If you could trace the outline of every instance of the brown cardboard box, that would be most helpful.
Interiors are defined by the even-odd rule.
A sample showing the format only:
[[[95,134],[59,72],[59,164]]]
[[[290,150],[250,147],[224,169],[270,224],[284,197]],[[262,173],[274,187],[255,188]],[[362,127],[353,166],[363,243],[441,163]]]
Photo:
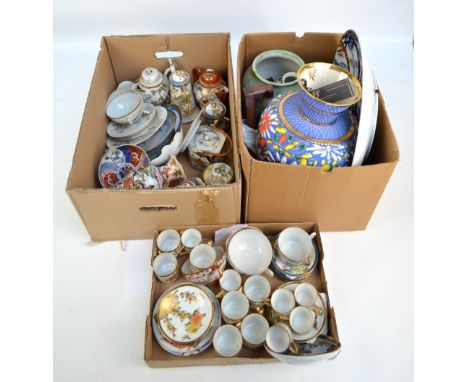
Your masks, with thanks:
[[[213,34],[179,34],[132,36],[109,36],[103,37],[85,109],[66,190],[91,237],[94,241],[152,238],[155,228],[162,225],[180,225],[225,224],[236,223],[240,221],[241,191],[240,166],[238,158],[236,129],[234,124],[235,102],[230,47],[230,37],[228,33],[215,33]],[[155,51],[179,50],[184,52],[184,57],[175,60],[176,67],[191,71],[193,66],[209,67],[219,71],[227,82],[230,90],[229,103],[230,107],[233,150],[227,161],[235,171],[235,182],[222,187],[209,187],[186,189],[145,190],[139,191],[101,189],[97,177],[98,165],[106,147],[106,129],[108,122],[105,112],[107,97],[122,80],[137,79],[144,67],[153,66],[162,71],[168,66],[168,61],[154,59]],[[201,175],[189,165],[186,153],[178,156],[188,176]]]
[[[144,357],[146,362],[150,367],[159,368],[191,366],[223,365],[246,364],[278,362],[277,358],[273,358],[262,348],[253,350],[243,347],[241,351],[237,356],[230,358],[225,358],[218,355],[212,346],[199,354],[187,357],[178,357],[164,351],[158,344],[154,338],[152,327],[152,313],[157,300],[163,292],[174,284],[164,284],[158,281],[153,272],[149,315],[146,320]],[[323,267],[324,254],[318,224],[311,222],[303,223],[270,223],[248,224],[260,228],[269,237],[276,235],[289,226],[295,226],[303,228],[309,233],[316,232],[315,240],[319,251],[319,260],[317,266],[306,281],[310,282],[321,292],[328,294],[327,283]],[[328,325],[329,335],[339,342],[334,310],[328,301]],[[214,231],[223,228],[223,225],[197,226],[204,238],[214,239]],[[272,285],[272,290],[285,282],[275,278],[267,277]],[[158,231],[154,233],[152,263],[157,254],[156,243]],[[216,294],[219,290],[217,283],[210,287]],[[183,256],[179,259],[181,264],[186,260],[187,256]],[[181,230],[189,227],[171,227]],[[183,281],[180,276],[176,283]]]
[[[260,52],[272,49],[282,49],[291,51],[303,58],[306,63],[315,61],[332,62],[341,34],[327,33],[305,33],[301,38],[292,33],[257,33],[244,35],[239,45],[237,71],[237,90],[239,151],[241,156],[244,184],[243,207],[244,222],[276,222],[317,221],[323,231],[340,231],[365,229],[393,171],[399,159],[399,149],[386,110],[382,95],[379,93],[379,109],[376,135],[370,155],[362,167],[335,168],[330,172],[324,172],[319,168],[295,166],[258,161],[249,152],[245,146],[242,131],[242,98],[241,79],[244,72]]]

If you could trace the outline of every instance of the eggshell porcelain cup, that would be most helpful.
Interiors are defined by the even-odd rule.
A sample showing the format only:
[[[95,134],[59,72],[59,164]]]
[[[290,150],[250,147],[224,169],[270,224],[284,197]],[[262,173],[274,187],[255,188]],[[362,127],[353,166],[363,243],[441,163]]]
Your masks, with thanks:
[[[287,318],[295,306],[295,300],[293,292],[290,290],[285,288],[281,288],[273,292],[271,299],[271,306],[275,313],[279,314],[281,318]]]
[[[243,290],[245,295],[249,300],[252,308],[259,309],[264,306],[265,300],[270,296],[271,288],[270,284],[266,278],[260,275],[255,275],[249,277],[244,284]],[[258,309],[257,313],[261,313]]]
[[[164,253],[157,256],[156,257],[153,263],[153,269],[156,276],[161,282],[171,282],[176,280],[179,274],[179,270],[176,256],[171,253]]]
[[[304,334],[310,331],[314,327],[316,316],[315,318],[315,313],[311,310],[302,306],[294,308],[290,314],[289,321],[291,327],[296,333],[300,334]]]
[[[224,271],[219,281],[221,289],[217,296],[219,298],[223,297],[227,293],[231,291],[238,290],[241,286],[242,280],[240,274],[236,271],[232,269],[229,269]]]
[[[179,234],[176,230],[172,229],[162,231],[157,238],[157,248],[160,253],[172,253],[176,255],[180,252],[181,248],[181,239]]]
[[[249,308],[249,303],[247,297],[242,293],[238,291],[229,291],[223,298],[221,302],[221,307],[222,317],[225,322],[229,324],[235,324],[239,322],[247,315]]]
[[[297,346],[293,341],[293,336],[291,330],[288,325],[283,323],[279,323],[269,328],[266,337],[266,344],[268,348],[275,352],[279,353],[283,353],[289,349],[293,354],[297,354],[298,351]]]
[[[305,307],[312,309],[316,315],[321,314],[321,308],[317,304],[319,294],[316,288],[312,284],[304,282],[304,283],[299,284],[296,288],[294,292],[295,299],[298,304]]]
[[[209,245],[205,244],[198,244],[190,253],[190,263],[191,267],[194,272],[200,271],[211,267],[216,259],[216,252],[214,248]]]
[[[314,251],[310,235],[304,230],[297,227],[288,227],[280,233],[276,242],[276,245],[279,251],[279,255],[288,263],[299,264],[304,262]]]
[[[260,346],[264,344],[269,327],[269,323],[263,315],[256,313],[252,313],[247,316],[242,320],[241,327],[241,332],[244,342],[247,347],[255,348]]]
[[[129,90],[130,91],[125,91],[118,94],[109,101],[107,105],[106,112],[107,116],[112,119],[118,119],[122,118],[135,111],[139,107],[142,100],[141,96],[135,91]]]
[[[202,237],[201,232],[194,228],[190,228],[183,231],[182,230],[181,236],[181,240],[184,247],[186,251],[193,249],[195,247],[200,244],[202,240]]]
[[[223,325],[217,329],[213,339],[213,343],[215,351],[220,355],[224,357],[232,357],[236,355],[241,350],[242,346],[242,336],[238,328],[232,325]]]

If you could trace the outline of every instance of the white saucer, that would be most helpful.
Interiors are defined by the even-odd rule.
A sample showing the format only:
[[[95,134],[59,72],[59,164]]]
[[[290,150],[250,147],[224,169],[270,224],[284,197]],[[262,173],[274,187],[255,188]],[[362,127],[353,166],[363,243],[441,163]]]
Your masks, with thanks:
[[[141,117],[135,122],[131,124],[125,125],[118,124],[113,122],[110,122],[107,128],[107,133],[110,137],[120,139],[121,141],[124,139],[129,139],[137,136],[143,133],[147,127],[151,124],[156,116],[155,107],[151,104],[145,103]]]

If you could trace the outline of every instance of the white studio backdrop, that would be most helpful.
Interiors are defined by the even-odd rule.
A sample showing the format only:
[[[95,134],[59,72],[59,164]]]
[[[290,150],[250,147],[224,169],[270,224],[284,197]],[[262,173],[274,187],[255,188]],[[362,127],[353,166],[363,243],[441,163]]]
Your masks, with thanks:
[[[147,0],[84,0],[78,1],[54,0],[54,42],[63,43],[71,42],[75,43],[94,42],[103,35],[116,34],[120,35],[131,34],[214,32],[232,32],[234,44],[243,33],[280,31],[297,32],[343,32],[348,29],[355,29],[363,40],[386,40],[411,41],[413,37],[413,0],[320,0],[288,0],[284,1],[264,0],[187,0],[169,1]]]

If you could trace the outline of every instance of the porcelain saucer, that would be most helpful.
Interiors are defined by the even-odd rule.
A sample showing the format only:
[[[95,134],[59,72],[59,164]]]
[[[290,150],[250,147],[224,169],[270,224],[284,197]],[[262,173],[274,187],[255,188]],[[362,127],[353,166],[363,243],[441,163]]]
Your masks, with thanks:
[[[148,127],[154,120],[156,116],[156,112],[155,107],[151,104],[145,103],[143,108],[143,112],[141,116],[138,120],[131,124],[124,125],[113,122],[109,122],[107,129],[107,133],[110,137],[122,140],[126,140],[130,141],[132,137],[136,137],[145,132]]]

